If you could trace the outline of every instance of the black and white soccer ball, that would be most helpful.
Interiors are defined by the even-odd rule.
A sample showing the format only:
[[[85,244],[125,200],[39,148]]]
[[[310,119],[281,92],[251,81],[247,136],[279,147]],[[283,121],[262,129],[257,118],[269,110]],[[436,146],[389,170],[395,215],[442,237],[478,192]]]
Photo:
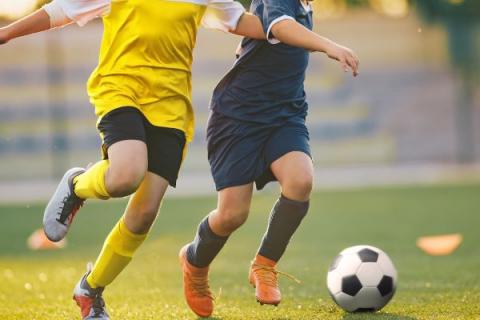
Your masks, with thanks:
[[[336,304],[348,312],[358,312],[377,311],[384,307],[391,299],[395,293],[397,282],[397,272],[393,263],[386,253],[375,247],[364,245],[360,245],[347,248],[338,255],[333,262],[329,270],[327,277],[327,284],[329,292]]]

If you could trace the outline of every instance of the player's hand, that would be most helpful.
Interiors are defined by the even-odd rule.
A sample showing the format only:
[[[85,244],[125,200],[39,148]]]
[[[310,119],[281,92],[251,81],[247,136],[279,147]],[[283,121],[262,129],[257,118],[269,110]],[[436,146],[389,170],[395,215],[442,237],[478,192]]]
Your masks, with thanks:
[[[346,47],[339,45],[335,43],[331,43],[331,45],[327,48],[326,52],[327,56],[338,61],[341,65],[342,69],[346,72],[350,70],[355,78],[359,73],[359,60],[357,55],[350,49]]]

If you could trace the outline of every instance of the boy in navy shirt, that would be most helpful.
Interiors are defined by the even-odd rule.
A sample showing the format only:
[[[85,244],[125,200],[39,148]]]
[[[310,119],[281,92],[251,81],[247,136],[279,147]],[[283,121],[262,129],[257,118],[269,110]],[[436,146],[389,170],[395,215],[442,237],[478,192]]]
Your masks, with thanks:
[[[212,296],[208,284],[208,267],[225,243],[231,233],[241,226],[247,219],[251,202],[254,182],[260,191],[269,181],[278,180],[281,186],[281,196],[272,209],[268,227],[250,270],[249,281],[256,289],[256,298],[260,303],[277,305],[281,300],[275,266],[283,254],[292,236],[308,211],[313,179],[313,168],[309,143],[309,134],[305,124],[308,106],[304,90],[305,72],[308,64],[309,52],[324,52],[331,58],[339,61],[345,71],[351,69],[354,76],[358,74],[358,58],[352,51],[312,32],[313,23],[311,5],[305,0],[253,0],[250,11],[262,19],[267,40],[244,39],[234,66],[220,82],[213,93],[207,133],[209,161],[218,193],[218,206],[200,224],[194,241],[181,249],[180,256],[184,279],[184,291],[188,305],[197,315],[207,317],[213,312]]]

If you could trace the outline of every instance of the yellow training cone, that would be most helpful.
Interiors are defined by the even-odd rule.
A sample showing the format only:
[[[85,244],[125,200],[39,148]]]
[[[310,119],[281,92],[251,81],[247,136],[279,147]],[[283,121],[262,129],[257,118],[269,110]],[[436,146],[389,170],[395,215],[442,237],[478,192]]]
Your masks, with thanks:
[[[418,238],[417,242],[417,246],[426,253],[433,256],[440,256],[452,254],[459,246],[463,240],[463,235],[456,233],[458,234],[453,234],[433,236],[426,236]]]

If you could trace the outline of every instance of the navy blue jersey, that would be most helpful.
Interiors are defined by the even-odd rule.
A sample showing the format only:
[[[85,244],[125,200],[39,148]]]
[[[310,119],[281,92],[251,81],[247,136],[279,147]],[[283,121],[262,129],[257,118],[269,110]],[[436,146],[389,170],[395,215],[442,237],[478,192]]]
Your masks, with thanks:
[[[309,54],[307,50],[280,43],[275,39],[270,30],[275,23],[284,19],[293,19],[309,29],[313,28],[312,12],[309,6],[305,6],[298,0],[253,0],[250,11],[261,19],[268,41],[244,38],[241,44],[238,57],[233,67],[218,84],[214,91],[211,103],[211,109],[216,112],[228,117],[244,121],[275,125],[281,125],[284,121],[298,119],[304,121],[308,107],[304,90],[305,71],[308,65]]]

